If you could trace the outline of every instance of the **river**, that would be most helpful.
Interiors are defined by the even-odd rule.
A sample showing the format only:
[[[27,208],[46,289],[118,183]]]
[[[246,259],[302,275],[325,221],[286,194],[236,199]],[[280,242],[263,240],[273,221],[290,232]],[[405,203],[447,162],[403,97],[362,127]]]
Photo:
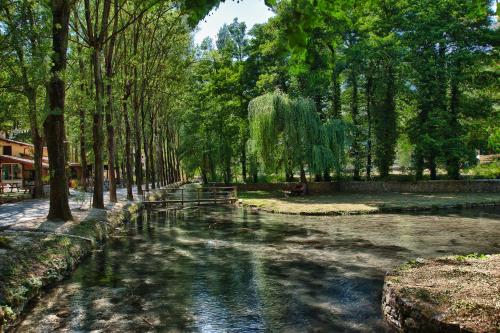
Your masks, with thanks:
[[[381,316],[380,304],[384,274],[398,264],[419,257],[430,257],[456,254],[500,252],[500,209],[450,211],[439,214],[395,214],[325,217],[290,216],[251,212],[240,208],[222,207],[170,211],[160,210],[141,213],[105,243],[103,247],[82,263],[71,277],[52,289],[37,301],[17,328],[19,332],[338,332],[388,332]]]

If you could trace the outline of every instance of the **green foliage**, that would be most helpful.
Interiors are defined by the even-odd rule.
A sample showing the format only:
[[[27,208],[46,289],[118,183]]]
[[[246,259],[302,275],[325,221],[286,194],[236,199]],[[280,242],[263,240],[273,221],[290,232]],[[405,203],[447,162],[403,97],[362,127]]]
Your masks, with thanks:
[[[413,259],[415,260],[410,260],[398,267],[398,270],[404,271],[409,270],[415,268],[421,267],[423,265],[423,261],[418,259]]]
[[[476,253],[472,253],[470,254],[464,255],[460,255],[455,257],[457,261],[465,261],[469,259],[475,259],[484,260],[488,258],[489,256],[484,254]]]
[[[500,176],[500,158],[491,163],[485,164],[479,164],[473,167],[464,169],[464,173],[466,175],[472,176],[475,178],[498,179]]]
[[[11,246],[11,239],[3,236],[0,236],[0,248],[3,249],[9,249]]]
[[[204,181],[247,181],[279,177],[284,172],[287,179],[308,173],[329,181],[331,171],[339,178],[346,176],[347,164],[357,178],[375,171],[383,178],[387,177],[396,159],[404,172],[413,170],[419,179],[427,168],[435,179],[437,170],[447,170],[449,178],[458,178],[463,167],[472,163],[475,150],[490,154],[500,151],[499,110],[498,106],[497,29],[492,21],[491,1],[403,0],[336,1],[326,0],[266,0],[276,15],[267,22],[250,28],[236,19],[222,26],[215,42],[208,38],[199,46],[192,46],[191,29],[224,0],[183,0],[171,2],[152,1],[124,1],[119,7],[118,32],[112,69],[104,83],[110,90],[97,100],[90,59],[92,46],[85,23],[84,3],[77,2],[72,13],[69,44],[65,114],[67,140],[71,143],[69,156],[77,156],[81,139],[88,159],[92,159],[93,132],[86,130],[94,120],[89,116],[101,103],[109,101],[113,114],[109,126],[115,128],[116,160],[122,169],[125,156],[123,128],[125,111],[132,125],[132,148],[145,156],[148,174],[160,164],[162,152],[147,147],[158,147],[162,140],[168,141],[169,158],[180,162],[188,176],[200,174]],[[24,135],[42,124],[44,117],[32,117],[46,102],[45,86],[51,62],[51,14],[49,6],[37,1],[6,1],[0,12],[0,56],[0,129],[10,135]],[[480,166],[467,171],[475,176],[497,176],[496,166]],[[100,21],[94,15],[103,9],[103,2],[91,3],[90,22]],[[103,43],[101,58],[109,51],[108,39]],[[101,71],[105,72],[108,64],[103,62]]]
[[[232,182],[238,159],[241,164],[241,174],[248,163],[252,168],[252,161],[246,161],[246,143],[248,135],[247,110],[247,99],[244,92],[248,89],[247,81],[242,78],[247,74],[244,64],[247,42],[246,25],[235,20],[230,25],[225,25],[221,28],[217,42],[217,49],[213,49],[212,40],[206,40],[196,50],[196,62],[190,74],[191,85],[192,89],[188,97],[190,101],[190,107],[185,110],[180,117],[181,129],[181,145],[180,154],[185,167],[190,174],[200,173],[204,182],[211,182],[223,181],[227,183]]]
[[[194,28],[202,18],[203,19],[212,9],[217,7],[221,1],[224,2],[224,0],[183,0],[178,2],[181,4],[181,8],[187,15],[189,24]]]
[[[396,152],[396,163],[400,168],[403,173],[405,173],[413,167],[413,160],[412,158],[414,147],[409,140],[408,135],[401,135],[397,143]]]
[[[498,127],[493,128],[488,138],[488,148],[492,150],[494,152],[500,152],[500,126],[496,126]]]
[[[310,172],[319,173],[333,167],[340,174],[345,159],[346,131],[346,125],[340,120],[333,120],[322,123],[312,101],[301,97],[293,99],[280,92],[266,94],[253,99],[249,104],[249,114],[250,136],[249,144],[251,154],[261,162],[266,171],[284,170],[287,174],[304,171],[305,166]]]
[[[411,62],[413,70],[409,73],[413,76],[416,98],[418,102],[418,113],[415,117],[416,126],[411,139],[416,145],[417,176],[421,176],[424,160],[432,171],[439,164],[444,165],[451,177],[457,178],[460,166],[468,156],[464,135],[464,116],[468,114],[465,101],[467,97],[475,88],[476,83],[474,77],[480,73],[489,52],[477,52],[478,48],[489,49],[490,23],[488,19],[489,4],[485,0],[481,5],[470,2],[420,1],[410,3],[402,12],[403,29],[407,32],[403,41],[410,51],[407,58]]]
[[[17,316],[10,306],[5,305],[1,305],[0,308],[0,327],[8,322],[13,322],[15,321]]]

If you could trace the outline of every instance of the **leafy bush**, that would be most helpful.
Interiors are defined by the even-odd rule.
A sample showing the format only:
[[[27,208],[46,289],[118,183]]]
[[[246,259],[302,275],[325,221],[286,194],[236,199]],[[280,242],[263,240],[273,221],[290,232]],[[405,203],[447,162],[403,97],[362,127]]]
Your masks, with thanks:
[[[487,164],[480,164],[470,168],[464,170],[464,174],[472,176],[475,178],[479,178],[496,179],[500,178],[500,160],[497,159],[497,160],[491,163]]]

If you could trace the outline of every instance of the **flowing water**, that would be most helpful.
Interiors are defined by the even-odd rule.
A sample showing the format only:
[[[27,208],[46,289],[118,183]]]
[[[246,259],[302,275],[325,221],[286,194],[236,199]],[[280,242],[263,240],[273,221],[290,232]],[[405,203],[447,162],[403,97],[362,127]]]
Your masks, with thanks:
[[[380,305],[384,274],[393,267],[410,259],[455,254],[500,252],[500,209],[413,215],[392,214],[336,217],[312,217],[260,214],[228,207],[213,209],[186,209],[178,211],[159,211],[145,212],[129,223],[102,248],[81,264],[72,277],[53,289],[36,303],[18,328],[18,332],[150,332],[387,332],[381,317]]]

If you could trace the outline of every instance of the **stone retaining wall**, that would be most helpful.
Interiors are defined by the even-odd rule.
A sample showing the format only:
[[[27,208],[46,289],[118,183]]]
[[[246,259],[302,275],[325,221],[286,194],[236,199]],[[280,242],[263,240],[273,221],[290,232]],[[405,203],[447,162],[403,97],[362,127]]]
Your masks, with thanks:
[[[468,193],[500,193],[500,180],[493,179],[491,180],[441,180],[412,182],[408,181],[356,181],[334,182],[316,182],[308,183],[309,192],[313,194],[329,194],[338,192],[359,193],[401,192],[412,193],[451,193],[455,192]],[[239,191],[279,191],[298,183],[258,183],[256,184],[235,184]]]
[[[430,259],[418,259],[407,262],[386,275],[384,284],[382,300],[382,310],[383,316],[387,323],[398,332],[417,333],[449,333],[498,332],[500,320],[499,306],[500,296],[498,292],[500,281],[498,276],[500,260],[500,255],[471,254]]]

